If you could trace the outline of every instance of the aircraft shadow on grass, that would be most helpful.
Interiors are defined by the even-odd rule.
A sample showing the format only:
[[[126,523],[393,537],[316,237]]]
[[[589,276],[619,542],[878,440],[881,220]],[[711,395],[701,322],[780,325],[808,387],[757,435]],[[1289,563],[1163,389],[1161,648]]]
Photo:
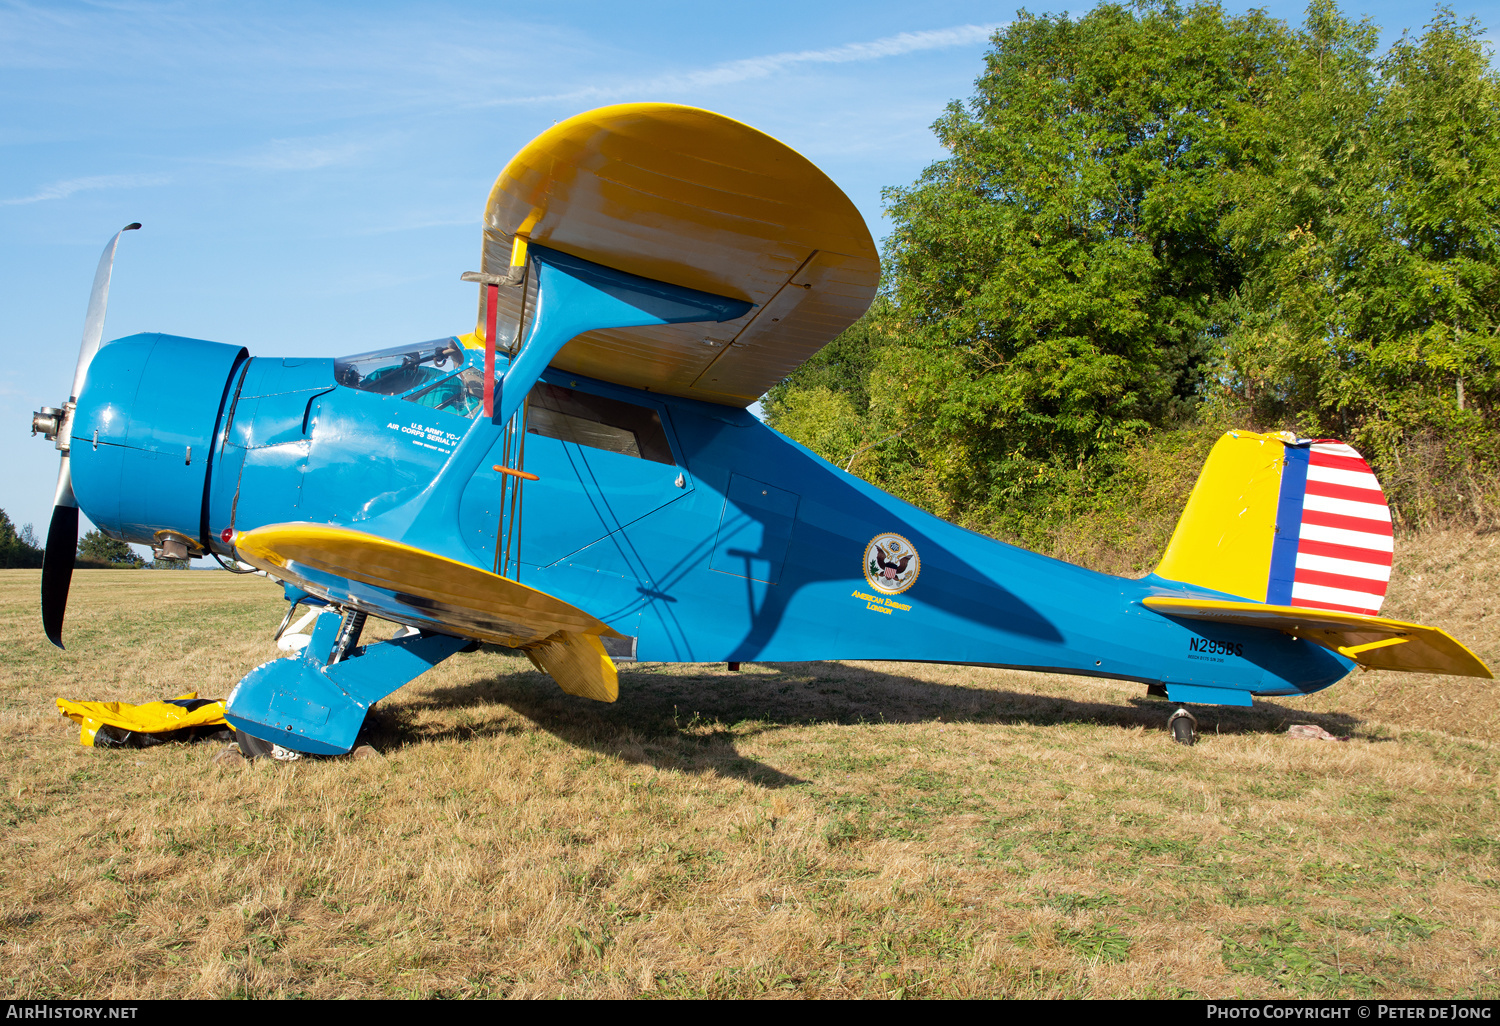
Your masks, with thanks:
[[[1118,703],[938,683],[861,666],[856,669],[826,662],[762,665],[741,675],[705,668],[705,673],[661,674],[647,668],[622,670],[622,700],[608,707],[557,692],[544,675],[531,671],[483,677],[470,685],[437,689],[374,712],[369,727],[375,747],[394,747],[413,742],[521,735],[526,728],[495,717],[436,729],[414,723],[416,713],[480,708],[490,702],[501,704],[568,744],[666,771],[699,773],[711,770],[771,789],[809,782],[739,753],[738,742],[781,728],[836,724],[866,727],[877,724],[962,724],[1054,727],[1069,724],[1162,730],[1164,700],[1137,696]],[[1313,723],[1334,734],[1351,735],[1364,721],[1346,713],[1311,712],[1271,701],[1250,708],[1226,707],[1201,710],[1200,735],[1280,735],[1289,723]]]

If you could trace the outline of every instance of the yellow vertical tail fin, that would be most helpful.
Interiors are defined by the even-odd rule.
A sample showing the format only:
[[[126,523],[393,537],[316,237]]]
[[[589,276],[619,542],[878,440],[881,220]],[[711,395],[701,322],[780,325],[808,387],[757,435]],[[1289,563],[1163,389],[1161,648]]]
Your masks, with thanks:
[[[1222,437],[1212,451],[1156,572],[1161,577],[1273,605],[1346,612],[1374,617],[1379,612],[1389,580],[1393,548],[1392,518],[1378,480],[1358,452],[1337,440],[1297,439],[1287,433],[1268,435],[1233,430]]]

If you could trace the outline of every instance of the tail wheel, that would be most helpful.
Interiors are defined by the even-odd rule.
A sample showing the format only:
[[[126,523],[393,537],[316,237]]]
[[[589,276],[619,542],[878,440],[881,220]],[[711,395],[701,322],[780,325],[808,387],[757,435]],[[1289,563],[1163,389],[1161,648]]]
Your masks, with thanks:
[[[1195,744],[1197,723],[1195,717],[1186,708],[1180,708],[1169,718],[1168,727],[1176,742],[1184,745],[1191,746]]]

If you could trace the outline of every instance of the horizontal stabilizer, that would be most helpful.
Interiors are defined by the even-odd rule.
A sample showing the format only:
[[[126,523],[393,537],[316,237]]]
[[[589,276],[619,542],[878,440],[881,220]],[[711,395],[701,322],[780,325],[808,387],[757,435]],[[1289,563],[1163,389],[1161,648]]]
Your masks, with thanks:
[[[566,693],[603,702],[615,702],[618,696],[617,668],[595,635],[564,632],[540,644],[528,647],[527,653],[536,667],[551,676]]]
[[[356,606],[398,622],[430,624],[444,632],[513,647],[523,647],[544,641],[557,633],[621,636],[605,623],[564,601],[518,582],[418,548],[338,526],[307,523],[290,523],[262,527],[235,535],[236,557],[320,595],[349,581],[366,587],[350,589]]]
[[[1332,610],[1205,599],[1158,596],[1143,599],[1144,606],[1164,615],[1186,619],[1274,629],[1327,647],[1367,668],[1491,678],[1493,674],[1476,655],[1441,629],[1394,620]]]

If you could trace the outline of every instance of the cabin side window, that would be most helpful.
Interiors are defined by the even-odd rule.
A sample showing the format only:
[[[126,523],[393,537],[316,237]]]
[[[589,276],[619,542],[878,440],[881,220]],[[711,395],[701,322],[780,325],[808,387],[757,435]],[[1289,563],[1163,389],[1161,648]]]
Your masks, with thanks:
[[[676,464],[660,416],[655,410],[551,384],[540,383],[530,391],[526,420],[527,433],[669,465]]]

